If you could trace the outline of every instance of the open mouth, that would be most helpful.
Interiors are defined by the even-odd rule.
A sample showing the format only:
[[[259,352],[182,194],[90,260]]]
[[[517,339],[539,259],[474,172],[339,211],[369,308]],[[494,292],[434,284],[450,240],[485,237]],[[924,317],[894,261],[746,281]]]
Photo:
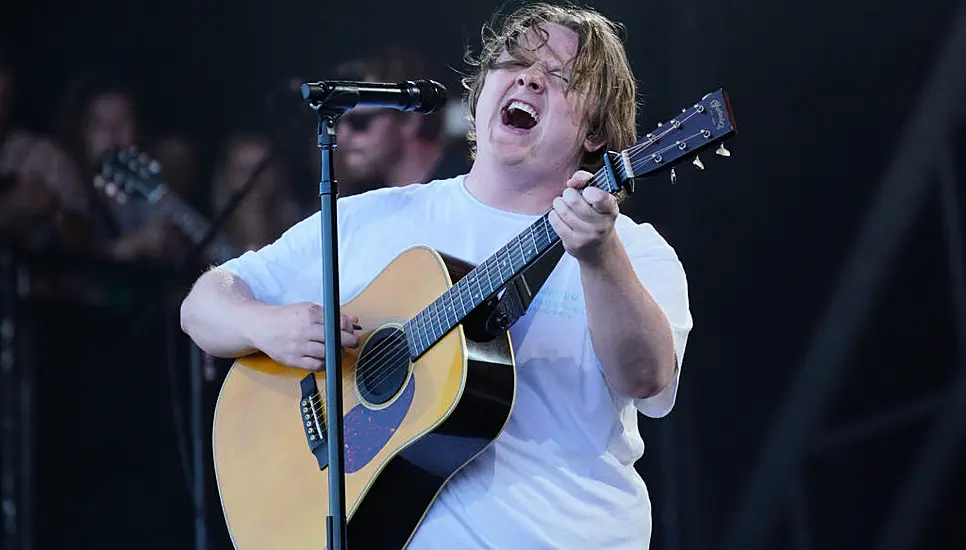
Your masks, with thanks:
[[[539,121],[539,116],[536,110],[533,106],[518,100],[512,100],[502,109],[501,114],[503,123],[511,128],[527,130],[533,128]]]

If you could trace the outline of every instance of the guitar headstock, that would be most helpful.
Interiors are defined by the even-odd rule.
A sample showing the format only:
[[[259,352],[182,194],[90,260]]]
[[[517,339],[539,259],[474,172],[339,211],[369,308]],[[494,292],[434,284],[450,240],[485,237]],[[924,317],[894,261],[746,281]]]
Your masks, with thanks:
[[[693,105],[683,109],[679,115],[660,124],[630,147],[619,153],[609,153],[605,156],[604,181],[601,187],[613,193],[623,189],[633,193],[634,180],[670,170],[672,184],[676,181],[675,166],[689,159],[697,169],[704,170],[705,166],[698,154],[717,145],[716,154],[728,158],[731,154],[722,143],[736,133],[736,125],[727,93],[720,89],[706,95]]]
[[[130,196],[139,196],[151,202],[155,202],[166,193],[166,186],[162,179],[162,173],[160,163],[146,154],[138,151],[135,147],[114,149],[102,157],[100,170],[94,180],[95,187],[103,191],[109,196],[122,203]]]

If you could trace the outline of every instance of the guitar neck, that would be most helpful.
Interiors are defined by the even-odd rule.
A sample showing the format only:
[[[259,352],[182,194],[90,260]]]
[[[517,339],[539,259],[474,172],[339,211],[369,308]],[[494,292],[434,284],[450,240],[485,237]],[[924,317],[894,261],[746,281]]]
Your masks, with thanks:
[[[411,354],[414,358],[420,356],[466,317],[472,311],[502,289],[506,285],[530,266],[560,240],[549,221],[547,213],[467,274],[436,300],[409,321],[405,327]]]
[[[210,230],[211,224],[205,217],[175,195],[167,191],[162,191],[158,197],[152,197],[153,201],[161,211],[165,218],[178,227],[194,245],[200,243]],[[217,236],[208,246],[209,254],[216,262],[223,262],[238,256],[238,251],[223,238]]]

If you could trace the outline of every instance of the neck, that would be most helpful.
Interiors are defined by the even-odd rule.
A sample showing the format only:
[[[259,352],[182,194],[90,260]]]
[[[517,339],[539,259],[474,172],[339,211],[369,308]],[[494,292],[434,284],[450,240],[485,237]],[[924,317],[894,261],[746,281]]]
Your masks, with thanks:
[[[494,208],[515,213],[535,215],[544,213],[551,209],[553,200],[565,190],[567,180],[576,172],[576,168],[568,170],[563,169],[552,172],[530,173],[515,167],[500,166],[493,163],[481,162],[479,158],[473,164],[466,179],[466,187],[478,200]]]
[[[442,155],[442,148],[440,144],[418,141],[410,144],[405,155],[398,162],[394,164],[392,169],[387,175],[386,185],[395,187],[418,183],[426,183],[431,176]]]

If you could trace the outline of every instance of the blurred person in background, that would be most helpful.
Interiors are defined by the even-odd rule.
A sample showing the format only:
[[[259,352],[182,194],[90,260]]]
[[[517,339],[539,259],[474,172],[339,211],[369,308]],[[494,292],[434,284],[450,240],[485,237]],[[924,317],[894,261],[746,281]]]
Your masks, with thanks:
[[[93,73],[76,78],[67,94],[59,121],[61,125],[59,135],[62,144],[74,158],[89,197],[90,208],[88,214],[98,236],[96,248],[100,254],[122,260],[173,261],[183,249],[183,236],[166,222],[156,207],[139,197],[127,197],[121,202],[94,189],[93,183],[105,155],[116,149],[135,146],[144,151],[145,137],[136,94],[129,86],[106,75]]]
[[[278,156],[271,158],[258,174],[250,192],[242,198],[220,232],[239,250],[256,250],[278,238],[284,230],[302,217],[294,196],[284,161]],[[258,132],[238,131],[228,137],[214,173],[211,188],[211,203],[215,215],[222,211],[232,197],[252,176],[261,163],[274,151],[274,145],[268,137]]]
[[[16,71],[13,63],[0,47],[0,241],[34,251],[68,250],[74,252],[84,249],[85,243],[82,221],[89,205],[84,185],[72,160],[55,141],[18,126],[12,119],[16,82]]]
[[[178,132],[168,132],[156,139],[150,148],[150,156],[159,162],[162,171],[161,175],[164,185],[181,200],[199,210],[203,210],[207,202],[204,197],[206,189],[200,185],[200,168],[197,148],[194,142],[188,136]]]
[[[340,196],[348,196],[383,187],[392,187],[427,182],[437,178],[436,170],[442,160],[446,143],[444,131],[445,113],[442,109],[429,115],[387,108],[359,107],[346,112],[341,118],[337,127],[336,176],[339,182]],[[332,79],[372,82],[400,82],[406,80],[429,79],[439,80],[427,60],[412,50],[400,45],[389,45],[369,55],[338,64],[332,74]]]
[[[409,185],[458,174],[468,166],[466,156],[458,151],[447,151],[450,145],[446,131],[446,112],[443,108],[429,115],[384,108],[358,107],[341,116],[337,131],[338,147],[335,152],[335,169],[340,196],[350,196],[377,188]],[[269,92],[267,106],[272,129],[272,138],[292,177],[292,187],[304,217],[319,210],[318,190],[320,155],[317,145],[317,117],[301,97],[300,85],[314,78],[294,77],[286,80]],[[440,80],[427,59],[412,49],[399,45],[387,45],[369,54],[340,63],[324,75],[324,79],[375,82],[397,82],[405,80],[428,79]]]

